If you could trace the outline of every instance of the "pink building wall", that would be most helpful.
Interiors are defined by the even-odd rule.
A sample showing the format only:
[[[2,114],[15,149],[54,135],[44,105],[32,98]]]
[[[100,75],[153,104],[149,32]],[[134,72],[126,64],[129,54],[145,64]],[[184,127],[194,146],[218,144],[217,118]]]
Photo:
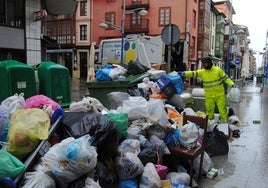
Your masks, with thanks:
[[[186,27],[187,21],[189,24],[189,32],[190,40],[194,35],[197,40],[198,5],[198,1],[194,0],[149,0],[150,6],[149,10],[147,8],[148,14],[142,17],[145,19],[149,19],[149,31],[148,35],[154,36],[161,35],[162,30],[165,26],[159,26],[159,7],[171,7],[171,23],[177,25],[181,32],[181,39],[185,39]],[[115,2],[107,3],[107,0],[94,0],[93,7],[93,25],[92,29],[93,35],[92,33],[93,39],[92,37],[93,42],[96,42],[96,46],[98,46],[101,40],[107,38],[121,37],[121,30],[105,30],[99,27],[99,24],[104,21],[105,16],[105,12],[115,12],[116,15],[115,20],[115,25],[120,25],[122,16],[122,0],[115,0]],[[196,25],[197,26],[193,27],[193,9],[196,13]],[[124,19],[129,19],[131,14],[126,14]],[[126,0],[126,4],[130,4],[131,0]],[[197,47],[197,41],[196,39],[194,46]],[[190,57],[193,59],[196,57]],[[196,56],[196,53],[193,55]]]

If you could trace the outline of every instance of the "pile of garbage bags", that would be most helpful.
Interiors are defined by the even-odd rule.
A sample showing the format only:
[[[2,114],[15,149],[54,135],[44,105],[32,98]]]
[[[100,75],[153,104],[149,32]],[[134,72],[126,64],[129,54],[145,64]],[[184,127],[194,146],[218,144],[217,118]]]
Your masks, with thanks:
[[[0,162],[0,185],[8,179],[15,180],[20,177],[18,187],[49,187],[70,188],[127,187],[169,187],[189,186],[190,177],[188,173],[189,169],[188,161],[171,155],[168,146],[181,145],[187,148],[191,148],[202,143],[201,137],[198,125],[190,122],[186,125],[182,125],[182,113],[198,116],[205,116],[204,112],[200,111],[196,112],[192,109],[185,106],[179,94],[175,94],[180,102],[175,105],[166,98],[135,96],[122,92],[110,92],[108,96],[110,103],[111,109],[106,109],[98,99],[90,97],[85,97],[79,101],[71,103],[69,108],[64,110],[55,102],[46,96],[40,95],[34,96],[25,100],[22,95],[11,96],[13,100],[7,99],[0,106],[0,134],[2,150],[0,152],[1,157]],[[49,144],[47,151],[37,160],[31,162],[31,168],[26,170],[25,162],[31,153],[33,153],[41,140],[47,140]],[[213,166],[210,156],[205,152],[202,171],[205,175]],[[51,126],[60,117],[59,125],[53,135],[49,135]],[[197,173],[200,159],[196,158],[194,166]],[[11,102],[16,98],[17,102]]]
[[[43,95],[38,95],[25,99],[23,93],[19,94],[16,94],[7,98],[1,102],[0,109],[0,149],[1,154],[0,167],[0,182],[5,181],[9,182],[13,180],[25,170],[24,162],[31,154],[36,148],[41,141],[48,139],[50,127],[58,118],[62,118],[64,112],[60,105],[48,97]]]

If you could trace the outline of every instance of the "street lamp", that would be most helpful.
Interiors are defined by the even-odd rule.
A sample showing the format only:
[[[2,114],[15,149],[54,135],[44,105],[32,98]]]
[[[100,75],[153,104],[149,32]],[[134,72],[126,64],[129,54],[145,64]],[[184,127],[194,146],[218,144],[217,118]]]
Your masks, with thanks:
[[[148,11],[145,10],[145,8],[138,8],[131,10],[126,10],[126,5],[125,0],[123,0],[123,9],[122,13],[121,26],[119,26],[107,21],[105,21],[99,24],[99,28],[100,27],[104,29],[107,29],[109,26],[113,28],[121,31],[121,64],[125,63],[124,62],[124,46],[125,28],[125,15],[128,14],[132,14],[136,11],[139,11],[139,15],[144,16],[148,14]]]

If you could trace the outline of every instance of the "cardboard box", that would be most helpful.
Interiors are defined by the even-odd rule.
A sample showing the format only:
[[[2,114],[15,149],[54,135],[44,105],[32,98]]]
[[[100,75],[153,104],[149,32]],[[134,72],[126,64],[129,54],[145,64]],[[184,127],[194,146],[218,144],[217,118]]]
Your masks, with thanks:
[[[209,170],[207,174],[207,177],[211,179],[214,179],[218,174],[218,170],[214,168],[213,168]]]

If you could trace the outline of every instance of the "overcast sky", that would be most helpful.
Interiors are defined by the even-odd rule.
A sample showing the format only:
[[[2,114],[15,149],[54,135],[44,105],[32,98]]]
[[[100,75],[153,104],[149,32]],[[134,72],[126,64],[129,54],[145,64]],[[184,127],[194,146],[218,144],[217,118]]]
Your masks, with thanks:
[[[263,48],[265,47],[266,43],[266,35],[268,27],[268,20],[267,16],[268,8],[268,0],[230,0],[236,13],[236,14],[233,15],[233,23],[247,26],[249,30],[249,38],[251,42],[249,46],[254,50],[263,52]],[[255,55],[257,59],[257,64],[260,65],[262,59],[260,55]]]

